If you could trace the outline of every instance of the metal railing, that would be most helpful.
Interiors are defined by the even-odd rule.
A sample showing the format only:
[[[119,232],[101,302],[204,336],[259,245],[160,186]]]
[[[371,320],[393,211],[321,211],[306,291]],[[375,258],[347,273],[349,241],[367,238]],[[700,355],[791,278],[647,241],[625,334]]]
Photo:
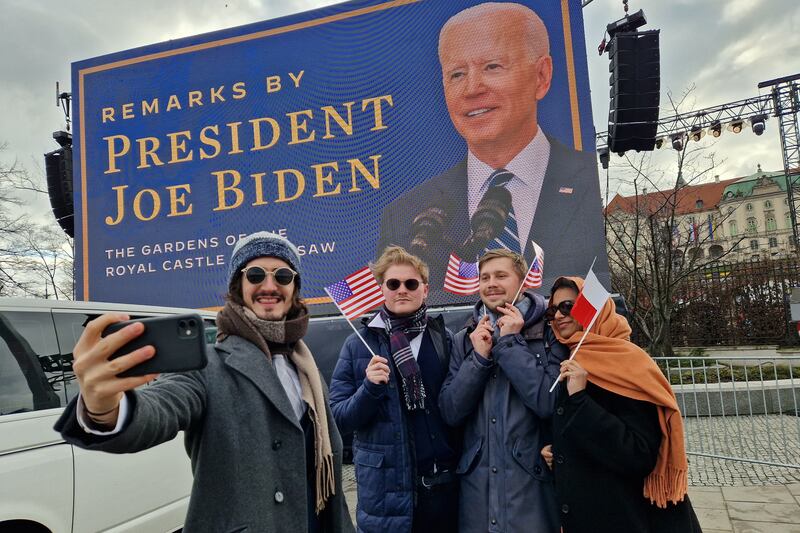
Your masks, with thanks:
[[[689,455],[794,469],[800,469],[800,356],[760,357],[739,356],[719,358],[687,357],[654,358],[656,362],[672,385],[685,422],[687,451]]]

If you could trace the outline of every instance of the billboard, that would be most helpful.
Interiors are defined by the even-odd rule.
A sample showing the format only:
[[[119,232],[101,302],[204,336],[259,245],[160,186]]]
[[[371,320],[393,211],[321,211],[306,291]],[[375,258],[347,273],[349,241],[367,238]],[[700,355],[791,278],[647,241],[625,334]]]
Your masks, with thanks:
[[[472,300],[440,290],[450,251],[473,259],[486,243],[475,243],[476,213],[496,205],[485,200],[491,173],[501,167],[513,173],[503,214],[515,218],[520,249],[530,261],[534,239],[545,251],[545,286],[560,274],[584,274],[595,257],[599,279],[608,281],[580,0],[543,0],[500,5],[524,10],[517,32],[506,14],[498,18],[497,5],[467,0],[367,0],[349,2],[287,17],[116,53],[73,64],[73,100],[78,107],[75,128],[76,291],[79,299],[193,307],[222,306],[228,257],[238,236],[263,229],[283,234],[298,246],[302,257],[303,295],[314,313],[334,310],[322,288],[366,265],[386,244],[400,244],[421,253],[431,266],[431,304],[450,304]]]

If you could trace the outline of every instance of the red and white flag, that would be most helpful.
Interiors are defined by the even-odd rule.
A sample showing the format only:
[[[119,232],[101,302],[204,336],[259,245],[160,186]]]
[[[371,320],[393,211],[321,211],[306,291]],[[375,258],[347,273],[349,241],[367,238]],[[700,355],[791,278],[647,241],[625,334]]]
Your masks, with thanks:
[[[479,289],[478,263],[471,263],[462,260],[452,252],[449,259],[444,282],[444,290],[451,293],[459,295],[471,295],[477,293]]]
[[[533,260],[523,283],[523,288],[538,288],[542,286],[544,258],[544,253],[541,247],[533,241],[531,241],[535,252],[535,256]]]
[[[600,312],[610,296],[610,295],[598,280],[591,267],[585,278],[584,287],[576,299],[570,314],[575,319],[583,326],[584,330],[583,334],[580,340],[570,356],[570,360],[574,358],[581,346]],[[551,394],[561,380],[559,377],[551,386],[550,390]]]
[[[607,301],[610,295],[599,281],[591,268],[586,276],[583,289],[578,296],[570,313],[583,327],[585,331],[589,330],[593,324],[596,317]]]
[[[379,285],[369,267],[364,267],[341,281],[325,287],[325,291],[332,299],[342,313],[349,320],[356,318],[380,305],[385,301]]]

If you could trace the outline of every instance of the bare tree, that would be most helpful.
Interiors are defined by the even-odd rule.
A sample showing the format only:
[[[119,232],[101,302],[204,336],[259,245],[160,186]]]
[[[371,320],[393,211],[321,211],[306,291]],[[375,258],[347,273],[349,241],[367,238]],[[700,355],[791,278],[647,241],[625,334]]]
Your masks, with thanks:
[[[72,254],[72,241],[60,228],[50,212],[41,216],[25,211],[26,203],[22,195],[47,195],[43,176],[36,178],[17,163],[7,164],[0,160],[0,296],[27,296],[62,299],[71,299],[73,292]],[[0,152],[6,150],[6,144],[0,144]]]
[[[722,212],[715,206],[704,206],[705,220],[687,224],[683,212],[688,202],[695,202],[691,186],[708,181],[717,163],[714,155],[706,146],[683,139],[682,149],[675,151],[675,166],[668,172],[653,166],[651,152],[624,157],[621,169],[626,177],[619,181],[634,194],[606,207],[606,231],[613,288],[626,298],[632,321],[646,343],[652,356],[672,356],[671,322],[676,305],[675,289],[685,278],[714,262],[720,261],[737,246],[738,242],[720,241],[724,221],[731,214]],[[699,253],[717,234],[715,253],[711,258],[702,257]],[[687,91],[678,102],[670,101],[676,114],[691,90]]]

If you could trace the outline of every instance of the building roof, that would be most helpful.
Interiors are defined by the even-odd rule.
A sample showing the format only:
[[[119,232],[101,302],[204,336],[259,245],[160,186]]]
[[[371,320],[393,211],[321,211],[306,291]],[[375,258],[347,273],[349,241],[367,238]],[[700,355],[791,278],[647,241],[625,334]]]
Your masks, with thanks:
[[[716,207],[722,198],[723,192],[740,178],[736,178],[686,186],[678,190],[677,194],[671,189],[664,191],[657,191],[638,196],[638,203],[640,210],[656,211],[666,206],[671,210],[671,206],[675,204],[675,215],[685,215],[707,211]],[[621,210],[633,215],[636,211],[637,201],[637,195],[625,197],[617,194],[608,204],[605,212]]]
[[[725,188],[722,195],[728,198],[741,197],[747,197],[753,195],[753,190],[761,178],[768,178],[776,185],[780,187],[781,191],[786,191],[786,181],[784,172],[765,172],[761,171],[759,166],[759,170],[754,174],[740,178],[734,183]],[[785,178],[783,179],[774,179],[776,178]]]

